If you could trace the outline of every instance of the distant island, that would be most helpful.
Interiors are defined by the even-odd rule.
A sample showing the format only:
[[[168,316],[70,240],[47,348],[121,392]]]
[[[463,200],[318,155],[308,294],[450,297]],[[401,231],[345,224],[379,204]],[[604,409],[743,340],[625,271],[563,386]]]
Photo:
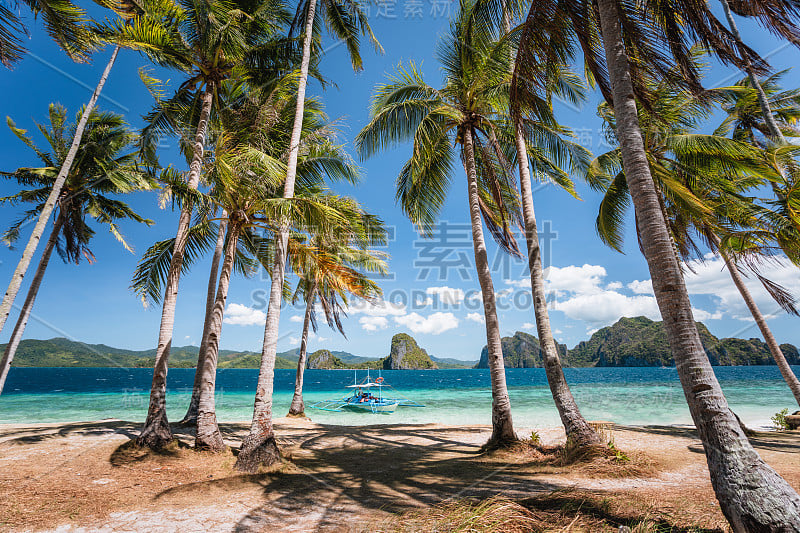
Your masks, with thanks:
[[[101,344],[88,344],[63,338],[55,338],[47,340],[26,339],[21,342],[12,365],[16,367],[109,367],[148,368],[154,365],[155,349],[137,351],[117,348]],[[341,351],[318,350],[308,356],[307,368],[387,369],[465,369],[474,367],[475,363],[451,358],[438,358],[427,354],[409,334],[398,334],[393,337],[388,356],[380,358],[364,357]],[[245,351],[219,350],[219,368],[259,368],[261,352]],[[195,368],[200,347],[190,346],[172,347],[170,354],[170,368]],[[275,369],[295,369],[298,362],[299,348],[277,354]],[[4,350],[6,345],[0,343],[0,350]]]
[[[602,328],[570,350],[563,344],[557,344],[564,367],[634,367],[675,366],[661,323],[644,317],[622,318],[611,326]],[[23,339],[17,352],[13,367],[153,367],[156,349],[136,351],[116,348],[101,344],[87,344],[62,338],[46,340]],[[477,362],[448,358],[438,358],[428,354],[409,334],[401,333],[393,336],[388,355],[381,357],[364,357],[341,351],[318,350],[309,355],[307,367],[323,369],[459,369],[488,367],[488,355],[485,345]],[[698,329],[712,365],[719,366],[754,365],[773,365],[774,361],[765,343],[759,339],[718,338],[711,334],[705,325],[698,322]],[[524,332],[516,332],[513,336],[502,339],[505,367],[510,368],[542,368],[541,351],[537,337]],[[260,352],[219,350],[219,368],[259,368],[261,356]],[[170,368],[195,368],[199,349],[196,345],[171,348]],[[275,369],[294,369],[297,365],[299,348],[277,354]],[[781,348],[790,365],[800,365],[800,354],[794,345],[782,343]]]
[[[564,366],[575,367],[632,367],[675,366],[661,322],[642,317],[622,318],[617,322],[594,333],[588,341],[583,341],[569,351],[564,344],[556,344]],[[712,365],[723,366],[775,365],[774,361],[766,344],[759,339],[716,338],[703,323],[698,322],[697,326],[703,343]],[[509,368],[535,368],[543,366],[539,341],[535,336],[517,331],[513,337],[503,337],[502,342],[505,366]],[[800,365],[800,354],[793,344],[782,344],[781,348],[790,365]],[[487,348],[484,347],[476,368],[488,368]]]

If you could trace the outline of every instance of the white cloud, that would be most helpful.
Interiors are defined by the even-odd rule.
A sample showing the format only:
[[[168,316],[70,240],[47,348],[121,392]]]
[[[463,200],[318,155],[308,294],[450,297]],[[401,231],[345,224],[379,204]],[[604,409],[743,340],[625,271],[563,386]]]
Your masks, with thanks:
[[[533,323],[529,322],[525,322],[521,327],[525,330],[534,330],[536,329],[536,325]]]
[[[602,327],[612,324],[622,317],[628,317],[645,316],[654,320],[660,320],[660,314],[655,298],[650,296],[629,296],[613,291],[601,291],[596,293],[586,294],[581,294],[556,302],[552,309],[564,312],[567,316],[573,319],[586,321],[598,327]]]
[[[361,300],[356,300],[347,310],[348,315],[363,314],[369,316],[376,317],[395,316],[406,314],[406,306],[402,304],[396,304],[382,300],[373,304],[369,302]]]
[[[708,295],[716,299],[719,303],[718,310],[713,314],[724,315],[741,320],[751,320],[751,316],[740,294],[734,284],[722,260],[709,255],[704,262],[694,261],[688,264],[694,272],[687,270],[685,277],[687,288],[691,295]],[[772,262],[761,266],[760,273],[765,277],[796,293],[797,289],[800,285],[800,269],[786,262]],[[744,280],[747,287],[757,304],[764,314],[770,315],[780,311],[778,306],[756,278],[752,275]]]
[[[432,314],[427,317],[424,317],[415,312],[402,316],[395,316],[394,320],[397,324],[404,325],[414,333],[430,334],[437,335],[454,328],[458,327],[459,321],[452,313],[437,312]]]
[[[482,324],[485,323],[485,317],[482,315],[476,312],[471,312],[473,313],[470,313],[466,316],[466,320]]]
[[[555,291],[559,297],[566,293],[589,294],[595,294],[603,291],[601,285],[607,274],[606,269],[599,265],[591,265],[585,264],[582,266],[571,265],[566,267],[549,267],[544,271],[545,283],[545,288],[546,292]]]
[[[495,294],[497,298],[503,298],[510,295],[514,292],[514,288],[508,288],[497,292]]]
[[[290,320],[292,322],[298,323],[303,322],[303,317],[298,315],[295,315],[291,317]]]
[[[425,294],[438,296],[440,303],[452,305],[460,304],[464,298],[464,290],[457,288],[453,288],[446,286],[439,287],[428,287]]]
[[[248,326],[255,325],[264,324],[266,319],[266,315],[263,311],[251,308],[241,304],[233,303],[229,303],[225,312],[224,323],[234,325]]]
[[[637,294],[645,294],[652,295],[654,294],[651,280],[645,280],[641,281],[635,280],[630,283],[627,286],[630,290]]]
[[[531,283],[530,278],[526,277],[526,278],[515,280],[510,280],[508,279],[504,280],[505,284],[514,286],[520,288],[531,290]]]
[[[376,331],[385,329],[389,326],[387,317],[375,316],[364,316],[359,319],[359,323],[364,331]]]

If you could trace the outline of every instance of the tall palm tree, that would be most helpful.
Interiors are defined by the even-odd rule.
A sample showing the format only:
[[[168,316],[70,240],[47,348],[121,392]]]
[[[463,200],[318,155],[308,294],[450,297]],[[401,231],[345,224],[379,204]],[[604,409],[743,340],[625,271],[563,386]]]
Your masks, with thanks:
[[[653,80],[651,109],[638,109],[644,137],[644,144],[663,210],[678,253],[683,260],[703,255],[693,237],[693,232],[722,258],[731,277],[761,331],[773,357],[787,383],[800,405],[800,382],[794,374],[743,279],[740,268],[722,242],[730,228],[737,228],[739,232],[762,228],[757,206],[750,206],[753,199],[747,196],[752,189],[769,182],[774,173],[768,165],[763,164],[761,152],[748,144],[714,135],[705,135],[694,133],[714,110],[713,103],[721,99],[725,89],[708,93],[705,101],[698,100],[687,91]],[[620,164],[619,148],[598,157],[589,169],[588,177],[591,183],[605,192],[598,217],[597,228],[603,241],[621,252],[622,226],[629,200],[624,171]],[[759,274],[756,268],[753,272],[779,304],[796,315],[791,298],[784,289]],[[612,132],[615,126],[613,110],[606,104],[600,104],[599,112]]]
[[[392,76],[387,84],[377,87],[372,103],[370,121],[356,137],[356,146],[363,158],[371,156],[380,150],[413,139],[413,155],[403,167],[397,180],[396,196],[405,214],[428,235],[446,197],[456,154],[452,143],[459,145],[466,176],[476,267],[483,297],[490,371],[492,380],[492,445],[500,445],[515,440],[507,388],[494,293],[483,230],[482,218],[500,246],[510,253],[519,253],[510,226],[519,220],[518,203],[509,164],[514,160],[513,142],[507,131],[508,84],[510,80],[510,55],[513,50],[512,36],[498,37],[498,33],[477,14],[476,4],[468,0],[461,0],[460,10],[447,35],[440,43],[439,56],[445,75],[444,85],[438,90],[426,84],[413,64]]]
[[[169,99],[157,101],[156,107],[147,118],[149,124],[143,132],[144,144],[150,154],[160,135],[178,133],[183,122],[176,122],[177,111],[190,108],[182,114],[194,113],[192,140],[187,150],[191,156],[190,169],[185,179],[188,190],[196,190],[199,184],[208,124],[215,104],[219,105],[222,85],[230,77],[252,74],[255,69],[275,69],[277,63],[286,64],[276,56],[276,37],[286,19],[280,3],[272,1],[256,5],[242,1],[196,0],[185,3],[153,1],[130,25],[113,25],[111,37],[118,43],[141,51],[158,65],[177,70],[187,77]],[[186,201],[182,205],[171,263],[164,291],[161,320],[147,420],[136,442],[155,449],[162,448],[174,440],[167,420],[165,403],[167,370],[181,269],[192,211],[192,201]]]
[[[729,136],[739,141],[748,143],[760,148],[767,149],[769,143],[765,142],[771,135],[771,127],[768,123],[763,108],[760,104],[760,96],[749,78],[744,78],[731,87],[720,89],[721,107],[726,114],[725,118],[715,131],[715,135]],[[758,82],[765,97],[773,119],[769,122],[775,123],[783,137],[800,137],[800,129],[797,125],[800,120],[800,89],[781,90],[780,80],[787,71],[780,71]]]
[[[153,222],[139,216],[126,203],[108,196],[151,189],[154,182],[136,168],[134,151],[129,148],[136,139],[121,116],[111,113],[102,113],[95,109],[90,115],[79,149],[57,203],[58,213],[13,332],[0,361],[0,394],[25,329],[53,250],[56,249],[65,261],[79,263],[82,256],[93,259],[89,244],[94,232],[87,222],[87,216],[108,227],[110,232],[130,251],[117,226],[117,220],[125,218],[148,224]],[[68,124],[66,109],[52,103],[49,109],[49,125],[36,124],[51,145],[47,150],[37,147],[26,131],[17,127],[9,117],[8,124],[13,133],[32,150],[45,166],[40,168],[24,167],[12,172],[0,172],[0,175],[15,179],[26,188],[10,197],[0,198],[0,204],[30,203],[34,205],[5,232],[4,240],[10,244],[18,239],[21,227],[41,212],[67,155],[83,111],[78,113],[74,124]]]
[[[88,28],[89,18],[85,10],[69,0],[24,0],[20,3],[25,5],[36,18],[40,17],[47,32],[72,60],[84,62],[88,59],[88,54],[96,42]],[[0,5],[0,62],[9,69],[27,53],[23,40],[29,33],[21,17],[13,9],[19,5],[15,1],[13,6],[6,4]]]
[[[288,224],[287,229],[280,231],[271,274],[271,287],[262,348],[262,355],[251,430],[245,439],[237,459],[236,468],[245,471],[255,471],[260,464],[274,462],[279,456],[272,432],[271,413],[271,400],[283,288],[288,250]],[[287,169],[283,197],[287,199],[294,197],[298,158],[301,144],[302,125],[305,113],[307,81],[310,69],[315,38],[319,34],[314,30],[319,24],[316,17],[317,0],[299,2],[291,33],[300,27],[299,21],[303,20],[302,53],[294,119],[288,149]],[[332,34],[345,42],[354,68],[361,69],[359,34],[367,36],[379,50],[380,46],[372,33],[366,16],[356,0],[322,0],[325,22]]]
[[[305,417],[302,391],[306,362],[309,327],[317,332],[316,307],[318,301],[328,325],[345,335],[340,316],[346,312],[349,294],[369,302],[379,298],[382,292],[375,282],[370,279],[370,274],[386,274],[385,254],[369,249],[373,243],[386,241],[386,228],[367,217],[361,217],[356,213],[337,235],[312,234],[309,244],[319,252],[311,256],[312,260],[293,265],[292,269],[301,276],[294,294],[294,301],[303,300],[306,305],[303,322],[293,398],[290,405],[288,416]]]
[[[227,295],[239,241],[246,229],[262,226],[266,221],[275,218],[261,215],[269,206],[269,201],[280,182],[284,171],[283,164],[251,146],[238,146],[232,137],[223,132],[219,137],[215,149],[213,165],[209,172],[209,178],[214,184],[213,199],[227,216],[224,256],[211,315],[211,320],[205,336],[204,356],[198,363],[200,390],[198,402],[195,448],[221,452],[225,447],[217,422],[215,410],[215,382],[219,345]]]
[[[223,210],[219,223],[217,237],[212,258],[208,281],[204,322],[198,354],[198,361],[194,379],[190,404],[184,417],[181,421],[180,425],[196,425],[202,379],[203,372],[199,371],[207,349],[216,298],[220,264],[225,250],[225,243],[227,232],[227,212]]]
[[[69,150],[63,159],[62,166],[36,222],[0,305],[0,332],[3,330],[15,299],[20,289],[25,275],[50,217],[54,209],[78,151],[83,133],[101,92],[119,53],[120,46],[116,45],[92,94],[77,125],[76,132]],[[99,41],[98,32],[89,30],[83,25],[86,21],[84,11],[68,1],[58,1],[47,0],[43,2],[26,1],[35,14],[42,13],[49,32],[74,59],[84,59],[87,51],[91,50]],[[10,51],[12,60],[19,56],[15,50],[13,33],[9,34],[3,31],[3,23],[10,13],[12,26],[17,26],[13,14],[4,6],[0,6],[0,60]],[[140,12],[133,0],[121,0],[117,3],[108,4],[119,16],[121,22],[127,24]],[[10,34],[11,41],[6,40]],[[11,49],[6,47],[11,43]]]
[[[800,40],[797,36],[800,29],[791,18],[800,18],[800,6],[797,2],[780,0],[762,0],[750,2],[719,0],[722,7],[731,32],[735,39],[738,48],[744,49],[745,45],[733,15],[732,3],[737,5],[740,15],[757,17],[771,29],[794,41],[796,45],[800,44]],[[752,89],[756,92],[758,104],[761,109],[768,136],[780,144],[786,144],[786,140],[778,123],[775,119],[770,101],[759,79],[758,74],[749,60],[746,53],[742,53],[744,67]]]
[[[525,25],[538,30],[535,39],[550,43],[547,54],[539,56],[529,43],[522,43],[520,48],[534,50],[526,59],[537,58],[543,66],[552,63],[554,57],[574,57],[580,46],[588,69],[616,114],[616,136],[620,144],[622,164],[634,207],[643,252],[648,264],[656,297],[690,411],[703,443],[714,489],[723,512],[735,531],[796,531],[800,522],[800,499],[794,489],[758,456],[730,410],[702,345],[692,313],[690,300],[650,170],[638,117],[637,101],[648,103],[647,86],[642,76],[644,72],[698,89],[700,76],[690,63],[689,44],[696,38],[724,62],[742,66],[741,54],[752,55],[751,62],[763,68],[763,61],[754,51],[737,49],[731,34],[704,5],[684,0],[633,4],[616,0],[546,0],[532,3]],[[679,65],[680,76],[675,76],[674,63]]]

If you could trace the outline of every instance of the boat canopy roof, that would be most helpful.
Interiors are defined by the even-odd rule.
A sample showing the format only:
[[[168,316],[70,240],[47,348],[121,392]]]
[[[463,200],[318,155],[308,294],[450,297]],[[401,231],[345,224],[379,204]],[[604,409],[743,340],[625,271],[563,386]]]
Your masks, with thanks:
[[[365,388],[378,387],[382,387],[383,385],[378,383],[374,383],[370,382],[370,383],[359,384],[349,385],[345,387],[348,388]]]

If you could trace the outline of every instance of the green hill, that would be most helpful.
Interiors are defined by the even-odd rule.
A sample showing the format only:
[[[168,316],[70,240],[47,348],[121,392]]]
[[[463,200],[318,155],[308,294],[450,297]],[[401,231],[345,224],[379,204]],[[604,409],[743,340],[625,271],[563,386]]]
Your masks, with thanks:
[[[543,362],[540,345],[538,339],[533,335],[523,332],[516,332],[513,337],[502,337],[501,342],[505,367],[510,368],[539,368],[543,366]],[[474,368],[488,368],[488,347],[484,346],[480,359]],[[566,358],[566,345],[557,344],[558,351],[565,365],[569,362]]]
[[[601,366],[605,367],[622,366],[674,366],[674,361],[661,322],[653,321],[645,317],[622,318],[614,325],[597,330],[588,341],[581,342],[569,352],[568,361],[574,366]],[[712,365],[766,365],[775,364],[766,344],[757,338],[748,340],[729,338],[719,339],[709,332],[705,325],[698,322],[697,326],[703,343]],[[800,364],[797,349],[791,344],[782,344],[781,348],[790,364]]]

